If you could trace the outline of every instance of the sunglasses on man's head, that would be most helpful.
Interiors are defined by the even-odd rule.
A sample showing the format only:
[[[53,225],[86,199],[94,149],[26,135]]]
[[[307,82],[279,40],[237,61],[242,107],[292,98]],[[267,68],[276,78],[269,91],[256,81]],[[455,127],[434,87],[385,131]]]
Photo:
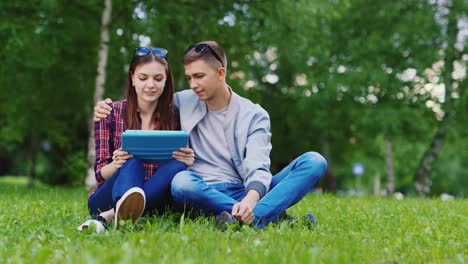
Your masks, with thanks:
[[[222,67],[224,67],[224,63],[222,61],[220,57],[209,44],[202,43],[200,44],[195,45],[191,45],[185,50],[185,54],[194,48],[195,52],[202,54],[209,50],[214,57],[221,63]]]
[[[135,49],[135,55],[138,56],[145,56],[151,53],[151,52],[157,57],[163,58],[167,58],[168,51],[166,49],[160,48],[141,47],[139,47]]]

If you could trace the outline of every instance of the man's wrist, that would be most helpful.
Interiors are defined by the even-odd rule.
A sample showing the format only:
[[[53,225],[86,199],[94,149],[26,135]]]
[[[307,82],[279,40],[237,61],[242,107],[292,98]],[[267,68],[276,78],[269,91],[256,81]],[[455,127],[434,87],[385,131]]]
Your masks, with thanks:
[[[251,190],[255,190],[259,195],[259,199],[260,199],[264,196],[266,192],[266,188],[264,184],[258,181],[252,181],[247,185],[246,190],[247,193],[251,191]]]
[[[260,199],[260,193],[259,195],[258,191],[251,189],[253,190],[249,190],[247,194],[244,199],[246,199],[253,207]]]

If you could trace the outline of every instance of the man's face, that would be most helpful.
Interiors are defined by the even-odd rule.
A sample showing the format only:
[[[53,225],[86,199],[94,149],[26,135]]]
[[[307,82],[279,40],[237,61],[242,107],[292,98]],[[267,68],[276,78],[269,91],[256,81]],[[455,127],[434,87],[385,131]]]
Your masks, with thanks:
[[[207,101],[211,100],[215,98],[218,90],[217,88],[221,86],[223,78],[223,73],[222,68],[215,69],[204,61],[202,60],[197,60],[193,62],[185,65],[185,75],[190,87],[197,95],[202,101]]]

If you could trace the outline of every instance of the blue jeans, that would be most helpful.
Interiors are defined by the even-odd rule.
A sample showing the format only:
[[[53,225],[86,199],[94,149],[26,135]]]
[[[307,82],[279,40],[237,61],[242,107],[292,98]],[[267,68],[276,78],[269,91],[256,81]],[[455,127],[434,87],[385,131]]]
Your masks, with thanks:
[[[144,182],[145,172],[143,162],[136,158],[131,158],[101,186],[97,190],[88,200],[88,205],[89,211],[92,216],[114,208],[117,201],[125,192],[134,187],[140,187],[144,191],[146,199],[145,211],[164,208],[164,202],[170,193],[170,185],[172,180],[177,173],[183,171],[188,167],[185,164],[173,159],[161,166],[152,176],[148,181]]]
[[[272,178],[269,192],[258,202],[253,210],[254,216],[254,225],[261,229],[265,227],[270,223],[276,221],[281,214],[288,208],[300,201],[326,173],[327,167],[326,160],[319,154],[315,152],[307,152],[299,157]],[[191,209],[205,214],[216,215],[224,211],[231,212],[234,204],[239,202],[244,198],[246,194],[244,185],[240,183],[221,183],[208,185],[203,180],[201,176],[194,172],[190,171],[184,171],[177,174],[174,178],[171,185],[171,191],[175,205],[180,208],[187,206]]]

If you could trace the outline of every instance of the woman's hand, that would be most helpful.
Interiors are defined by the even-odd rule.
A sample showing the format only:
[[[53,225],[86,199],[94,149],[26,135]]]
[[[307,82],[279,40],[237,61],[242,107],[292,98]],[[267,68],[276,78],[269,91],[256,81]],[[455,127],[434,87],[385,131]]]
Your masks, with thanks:
[[[180,151],[174,151],[172,157],[181,162],[187,165],[187,166],[191,166],[193,163],[195,159],[195,155],[193,150],[190,148],[181,148]]]
[[[123,151],[119,149],[120,150],[116,150],[113,152],[113,156],[112,158],[113,160],[111,164],[117,168],[117,169],[121,168],[124,163],[129,159],[133,157],[134,156],[125,151]]]

